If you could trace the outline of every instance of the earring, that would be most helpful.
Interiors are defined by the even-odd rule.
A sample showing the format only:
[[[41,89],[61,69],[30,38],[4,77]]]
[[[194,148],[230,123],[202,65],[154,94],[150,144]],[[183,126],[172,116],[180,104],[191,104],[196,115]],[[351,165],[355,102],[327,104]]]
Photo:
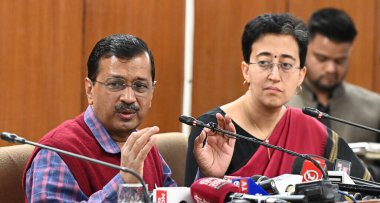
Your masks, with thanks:
[[[303,89],[301,85],[299,85],[298,87],[297,85],[296,91],[296,95],[300,95],[301,94]]]
[[[243,82],[243,86],[248,85],[249,87],[250,83],[245,80]]]

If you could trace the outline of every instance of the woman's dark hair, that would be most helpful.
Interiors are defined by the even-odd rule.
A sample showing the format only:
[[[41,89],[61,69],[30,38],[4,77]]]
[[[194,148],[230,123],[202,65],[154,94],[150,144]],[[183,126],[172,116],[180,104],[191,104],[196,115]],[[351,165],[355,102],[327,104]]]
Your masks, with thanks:
[[[251,51],[252,44],[258,40],[261,37],[267,34],[280,34],[289,35],[293,36],[297,43],[299,49],[300,67],[303,68],[305,64],[309,34],[307,29],[304,23],[299,19],[295,17],[290,14],[286,13],[287,14],[264,14],[257,17],[248,22],[243,32],[242,39],[242,48],[244,60],[245,62],[249,63]]]

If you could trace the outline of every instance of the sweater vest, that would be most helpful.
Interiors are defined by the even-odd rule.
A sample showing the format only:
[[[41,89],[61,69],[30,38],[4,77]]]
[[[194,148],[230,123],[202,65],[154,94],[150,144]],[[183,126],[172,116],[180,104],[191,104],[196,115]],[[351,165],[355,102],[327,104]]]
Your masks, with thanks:
[[[114,154],[106,153],[97,141],[84,121],[84,112],[74,119],[66,121],[48,133],[41,139],[39,143],[78,154],[103,161],[111,164],[120,165],[120,161],[121,153]],[[66,164],[70,170],[82,191],[89,197],[94,193],[102,189],[119,171],[108,167],[82,160],[62,154],[58,154]],[[163,175],[162,162],[156,146],[153,147],[148,154],[144,162],[143,179],[148,186],[149,190],[153,190],[155,186],[159,187],[163,185]],[[23,176],[23,187],[25,191],[25,183],[26,173],[32,162],[34,157],[40,149],[36,148],[29,159],[26,166]]]

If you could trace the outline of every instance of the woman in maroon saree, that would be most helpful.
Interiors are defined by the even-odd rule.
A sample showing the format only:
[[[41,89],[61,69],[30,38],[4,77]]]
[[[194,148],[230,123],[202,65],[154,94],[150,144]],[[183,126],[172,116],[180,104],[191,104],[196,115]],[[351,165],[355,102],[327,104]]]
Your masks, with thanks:
[[[254,137],[271,144],[304,154],[311,154],[321,156],[333,162],[337,158],[347,160],[352,163],[351,175],[368,180],[372,177],[358,158],[343,140],[334,132],[313,118],[303,114],[300,109],[293,108],[284,106],[300,88],[306,73],[305,61],[308,39],[308,32],[303,22],[288,14],[264,14],[253,19],[246,25],[242,38],[244,60],[241,65],[244,82],[248,88],[246,93],[234,101],[216,108],[202,115],[199,119],[205,123],[212,122],[218,123],[218,127],[249,137]],[[282,152],[273,150],[242,139],[235,139],[212,132],[208,129],[194,127],[189,137],[189,145],[186,170],[186,185],[190,185],[194,179],[195,174],[198,169],[203,176],[220,177],[227,175],[252,176],[257,174],[272,177],[291,172],[295,157]]]

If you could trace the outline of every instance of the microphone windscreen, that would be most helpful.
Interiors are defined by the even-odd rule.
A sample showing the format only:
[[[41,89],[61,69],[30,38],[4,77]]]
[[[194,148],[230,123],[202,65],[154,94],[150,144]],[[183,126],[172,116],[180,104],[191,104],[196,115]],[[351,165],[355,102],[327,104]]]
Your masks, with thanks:
[[[317,119],[320,115],[320,111],[316,109],[309,107],[303,107],[302,110],[303,113],[310,116],[315,117],[317,117]]]
[[[193,125],[193,123],[195,120],[195,118],[183,115],[182,114],[179,118],[179,121],[188,125]]]
[[[196,181],[191,185],[190,189],[191,195],[194,201],[198,203],[200,202],[204,202],[223,203],[228,196],[228,195],[232,193],[236,193],[239,191],[239,187],[231,183],[226,180],[217,178],[201,178]]]

